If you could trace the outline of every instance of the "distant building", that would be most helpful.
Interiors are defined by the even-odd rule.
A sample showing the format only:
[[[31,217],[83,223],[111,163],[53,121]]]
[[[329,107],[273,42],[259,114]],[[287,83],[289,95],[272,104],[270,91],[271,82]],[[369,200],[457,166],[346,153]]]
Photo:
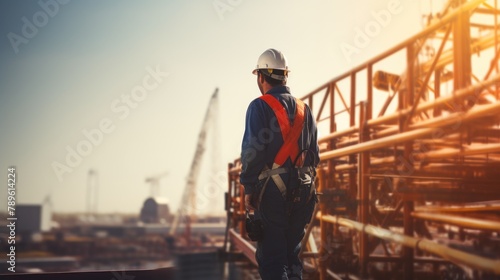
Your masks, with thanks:
[[[171,216],[168,204],[168,200],[164,198],[158,197],[151,197],[146,199],[141,210],[140,216],[140,220],[145,223],[166,223],[171,220]]]
[[[45,205],[37,205],[21,204],[16,206],[17,228],[18,232],[29,235],[40,232],[45,232],[50,230],[51,218],[51,213],[50,208]]]

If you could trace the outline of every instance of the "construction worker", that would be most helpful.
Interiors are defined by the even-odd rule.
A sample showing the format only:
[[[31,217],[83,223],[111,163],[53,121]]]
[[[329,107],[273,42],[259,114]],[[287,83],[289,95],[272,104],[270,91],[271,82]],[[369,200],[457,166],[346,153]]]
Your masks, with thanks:
[[[302,279],[303,266],[299,258],[300,244],[305,232],[305,226],[310,220],[317,200],[314,185],[315,169],[319,161],[316,124],[309,107],[300,100],[292,96],[286,84],[289,70],[285,56],[277,49],[268,49],[259,57],[257,65],[253,72],[257,77],[257,83],[262,95],[251,102],[246,113],[246,125],[242,143],[241,161],[242,165],[240,180],[245,189],[245,204],[247,211],[254,211],[254,218],[262,224],[262,232],[257,238],[256,258],[262,279]]]

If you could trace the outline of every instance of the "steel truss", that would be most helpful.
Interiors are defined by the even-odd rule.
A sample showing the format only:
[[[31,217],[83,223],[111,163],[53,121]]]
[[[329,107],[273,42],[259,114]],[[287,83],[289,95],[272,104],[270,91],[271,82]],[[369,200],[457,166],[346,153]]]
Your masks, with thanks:
[[[356,279],[360,278],[387,279],[407,279],[461,277],[456,279],[499,277],[500,271],[500,93],[498,14],[497,3],[477,0],[451,0],[444,8],[421,32],[357,67],[327,82],[302,98],[312,108],[321,131],[330,131],[319,140],[321,151],[317,182],[320,202],[306,232],[302,254],[310,278],[325,279]],[[239,183],[240,161],[229,164],[229,182],[226,206],[232,227],[231,235],[235,248],[252,254],[251,242],[241,242],[245,236],[244,220],[243,191]],[[404,72],[398,75],[385,70],[395,61],[404,62]],[[425,55],[429,48],[433,48],[432,55]]]

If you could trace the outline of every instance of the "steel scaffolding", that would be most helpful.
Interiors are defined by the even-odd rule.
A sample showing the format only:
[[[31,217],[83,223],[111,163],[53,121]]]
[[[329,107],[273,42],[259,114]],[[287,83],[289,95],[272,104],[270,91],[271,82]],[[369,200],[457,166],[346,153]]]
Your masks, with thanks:
[[[500,13],[496,1],[464,0],[450,0],[443,9],[421,32],[359,66],[327,82],[302,98],[312,109],[321,131],[329,132],[319,140],[321,151],[317,182],[320,201],[314,217],[306,231],[302,255],[310,277],[320,279],[356,279],[369,277],[375,279],[418,279],[435,275],[459,275],[475,279],[500,276],[500,175],[500,101],[498,61],[500,51],[497,17]],[[243,194],[239,181],[240,164],[237,160],[229,165],[229,182],[226,208],[229,214],[234,248],[252,254],[252,244],[245,240]],[[404,73],[397,75],[388,72],[385,68],[395,61],[404,62]],[[433,48],[432,55],[424,55],[424,49]]]

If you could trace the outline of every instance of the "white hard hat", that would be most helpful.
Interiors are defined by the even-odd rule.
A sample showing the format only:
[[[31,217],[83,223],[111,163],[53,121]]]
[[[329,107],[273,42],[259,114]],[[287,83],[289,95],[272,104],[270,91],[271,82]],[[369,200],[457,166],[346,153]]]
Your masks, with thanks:
[[[253,70],[252,74],[257,74],[257,71],[263,69],[267,69],[267,71],[262,71],[262,73],[275,79],[280,80],[286,80],[287,75],[289,71],[287,61],[284,55],[280,51],[271,48],[262,53],[259,58],[257,64],[256,68]],[[279,75],[273,73],[273,70],[282,70],[283,74]]]

